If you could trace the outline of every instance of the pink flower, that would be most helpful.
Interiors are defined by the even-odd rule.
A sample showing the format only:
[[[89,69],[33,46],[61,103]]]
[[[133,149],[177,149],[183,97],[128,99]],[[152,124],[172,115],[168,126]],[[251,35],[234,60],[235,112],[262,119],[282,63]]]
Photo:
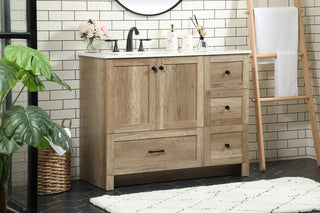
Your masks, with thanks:
[[[108,28],[107,30],[106,26],[103,25],[101,29],[104,33],[105,34],[109,33],[108,32]]]

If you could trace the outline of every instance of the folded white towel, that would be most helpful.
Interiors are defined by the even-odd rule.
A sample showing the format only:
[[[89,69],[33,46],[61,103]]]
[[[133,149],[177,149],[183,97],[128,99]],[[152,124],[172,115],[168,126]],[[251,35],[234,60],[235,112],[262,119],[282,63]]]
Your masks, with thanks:
[[[258,62],[263,63],[276,63],[275,70],[275,91],[275,97],[291,96],[292,94],[297,95],[298,88],[293,88],[291,83],[297,81],[297,63],[298,41],[298,12],[296,7],[277,7],[273,8],[255,8],[254,11],[256,35],[257,54],[284,53],[276,58],[277,62],[273,58],[269,59],[259,59]],[[289,92],[288,88],[292,88],[294,90]],[[297,54],[296,55],[287,53],[289,52]],[[297,84],[293,85],[297,87]]]

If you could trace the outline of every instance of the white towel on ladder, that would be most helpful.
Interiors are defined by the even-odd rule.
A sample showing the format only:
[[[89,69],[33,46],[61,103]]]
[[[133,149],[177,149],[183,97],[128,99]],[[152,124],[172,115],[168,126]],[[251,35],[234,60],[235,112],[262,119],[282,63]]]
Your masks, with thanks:
[[[258,62],[263,63],[275,63],[275,97],[294,96],[298,95],[297,74],[297,63],[298,41],[298,10],[294,7],[275,7],[273,8],[255,8],[254,12],[256,35],[257,54],[264,54],[275,53],[279,54],[276,60],[272,59],[260,60],[259,58]]]
[[[275,62],[275,66],[276,70],[275,75],[275,86],[276,84],[278,89],[275,89],[275,97],[296,96],[298,95],[298,91],[297,72],[297,61],[298,59],[297,52],[277,52],[277,59]]]

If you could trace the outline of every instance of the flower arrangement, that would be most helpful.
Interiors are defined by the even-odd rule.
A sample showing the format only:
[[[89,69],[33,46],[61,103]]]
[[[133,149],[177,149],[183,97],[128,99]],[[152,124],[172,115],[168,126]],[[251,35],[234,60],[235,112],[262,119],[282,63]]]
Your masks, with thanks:
[[[203,25],[199,25],[198,21],[196,17],[196,15],[194,15],[194,21],[191,16],[190,19],[194,25],[200,37],[200,40],[204,40],[205,35],[206,37],[205,27]]]
[[[88,52],[95,50],[93,43],[94,40],[97,40],[104,36],[108,33],[106,26],[99,22],[89,19],[87,22],[81,23],[79,28],[80,30],[80,32],[81,38],[88,42],[86,48]]]
[[[194,15],[194,21],[191,16],[190,19],[194,25],[200,37],[199,36],[199,41],[197,45],[197,49],[202,50],[200,51],[205,51],[206,47],[206,42],[204,40],[205,35],[206,37],[205,27],[203,25],[199,25],[199,23],[197,19],[196,15]]]

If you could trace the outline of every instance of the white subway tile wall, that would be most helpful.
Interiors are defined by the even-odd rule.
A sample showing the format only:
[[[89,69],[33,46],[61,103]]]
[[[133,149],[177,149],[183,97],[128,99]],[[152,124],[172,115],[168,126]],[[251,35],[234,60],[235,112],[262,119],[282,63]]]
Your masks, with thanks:
[[[75,152],[72,161],[72,177],[75,179],[79,177],[79,130],[79,61],[78,54],[84,52],[84,42],[80,39],[78,28],[80,23],[89,19],[98,20],[105,24],[109,30],[108,38],[119,39],[119,49],[124,50],[128,30],[135,25],[140,31],[140,35],[133,38],[152,38],[152,42],[146,42],[144,46],[150,49],[164,49],[166,44],[165,37],[170,28],[170,24],[174,24],[176,31],[181,35],[192,32],[196,42],[197,36],[189,19],[190,16],[196,15],[200,23],[206,26],[207,35],[206,39],[208,47],[212,50],[249,49],[249,43],[245,0],[185,0],[174,9],[164,14],[150,17],[138,15],[124,10],[115,0],[82,0],[78,1],[54,0],[47,1],[37,0],[38,14],[38,48],[50,57],[53,62],[55,71],[73,87],[72,93],[58,86],[48,82],[46,92],[39,94],[39,105],[45,109],[56,122],[60,123],[63,118],[68,117],[73,119],[72,133]],[[278,102],[266,103],[262,105],[264,137],[267,160],[290,159],[305,157],[315,157],[306,101],[290,101],[288,102]],[[304,10],[303,17],[306,33],[306,39],[310,63],[310,70],[316,102],[316,109],[319,110],[320,79],[320,0],[301,0],[301,4]],[[273,83],[274,77],[273,66],[259,66],[260,71],[261,95],[270,97],[274,95]],[[258,161],[255,124],[255,118],[253,105],[250,101],[249,133],[250,149],[250,161]],[[254,0],[255,7],[264,7],[293,6],[293,0]],[[100,52],[112,52],[112,44],[100,42]],[[16,4],[16,21],[18,25],[21,21],[23,14],[19,13],[19,8]],[[305,94],[301,72],[299,78],[300,93]],[[250,84],[250,95],[252,99],[252,84]],[[22,159],[14,159],[18,164]],[[319,112],[316,118],[320,121]],[[137,41],[134,47],[137,48]]]

